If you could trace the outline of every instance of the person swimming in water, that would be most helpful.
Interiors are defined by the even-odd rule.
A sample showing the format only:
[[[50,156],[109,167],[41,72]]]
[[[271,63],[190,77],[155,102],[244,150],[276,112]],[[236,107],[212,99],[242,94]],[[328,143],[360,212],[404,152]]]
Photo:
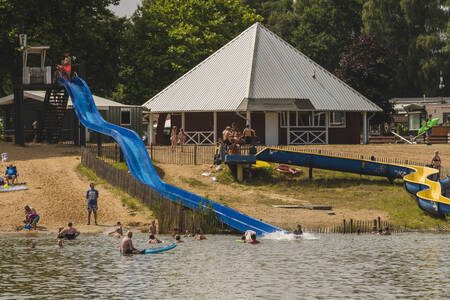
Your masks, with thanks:
[[[185,233],[184,237],[192,237],[192,233],[188,230],[186,230]]]
[[[391,234],[388,227],[385,227],[381,234],[382,235],[391,235]]]
[[[179,234],[178,228],[174,228],[171,234],[173,238],[177,237],[175,236]]]
[[[162,243],[162,241],[155,237],[154,234],[151,234],[149,237],[148,243],[150,244],[153,243]]]
[[[118,238],[122,237],[123,233],[123,229],[120,221],[118,221],[116,225],[118,227],[113,231],[111,232],[107,235],[111,235],[117,238]]]
[[[182,243],[185,241],[181,240],[181,239],[180,235],[178,235],[174,238],[176,239],[176,243]]]
[[[68,222],[68,227],[63,229],[58,233],[57,238],[70,240],[74,240],[76,237],[80,235],[80,233],[76,228],[72,227],[72,222]]]
[[[250,244],[259,244],[260,242],[256,240],[256,234],[252,234],[251,236],[251,240],[247,243]]]
[[[198,229],[197,232],[196,236],[195,234],[195,239],[198,240],[206,240],[206,238],[203,234],[203,233],[202,229]]]
[[[293,232],[293,234],[298,235],[302,235],[303,233],[302,228],[300,224],[298,224],[297,227]]]
[[[120,253],[123,254],[140,254],[141,252],[135,248],[134,247],[131,239],[133,235],[134,234],[130,231],[128,231],[126,235],[122,240],[120,244]]]
[[[63,243],[62,239],[58,239],[57,243],[56,248],[63,248]]]

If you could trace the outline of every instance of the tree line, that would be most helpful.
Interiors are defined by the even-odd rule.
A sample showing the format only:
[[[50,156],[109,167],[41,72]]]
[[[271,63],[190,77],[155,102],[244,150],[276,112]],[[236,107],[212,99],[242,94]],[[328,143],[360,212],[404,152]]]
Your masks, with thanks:
[[[260,22],[315,61],[336,75],[387,111],[389,107],[387,100],[393,97],[441,96],[450,94],[450,29],[449,14],[450,0],[203,0],[144,0],[131,17],[122,19],[111,12],[110,7],[118,4],[119,0],[0,0],[0,97],[12,93],[12,85],[21,81],[21,56],[17,34],[26,33],[30,45],[51,45],[47,58],[51,66],[59,63],[64,52],[68,52],[86,65],[86,80],[95,94],[130,104],[142,104],[255,22]],[[445,88],[439,89],[440,71],[444,76]]]

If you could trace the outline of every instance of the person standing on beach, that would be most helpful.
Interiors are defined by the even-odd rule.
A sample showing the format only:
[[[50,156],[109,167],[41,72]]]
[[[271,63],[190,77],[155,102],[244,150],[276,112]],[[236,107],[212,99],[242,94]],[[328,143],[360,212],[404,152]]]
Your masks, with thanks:
[[[88,216],[88,221],[87,225],[90,225],[90,222],[91,212],[93,212],[95,225],[98,225],[97,220],[98,200],[99,193],[95,188],[94,183],[90,183],[90,188],[86,193],[87,204]]]

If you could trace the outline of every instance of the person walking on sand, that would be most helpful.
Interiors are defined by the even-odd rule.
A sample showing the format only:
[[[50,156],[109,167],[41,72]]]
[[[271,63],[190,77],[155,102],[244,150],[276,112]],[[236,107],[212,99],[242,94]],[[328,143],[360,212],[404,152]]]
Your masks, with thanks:
[[[87,225],[90,225],[90,222],[91,212],[93,212],[95,225],[98,225],[97,220],[98,201],[99,193],[95,188],[95,187],[94,183],[90,183],[90,189],[86,192],[87,206],[88,216],[88,220]]]

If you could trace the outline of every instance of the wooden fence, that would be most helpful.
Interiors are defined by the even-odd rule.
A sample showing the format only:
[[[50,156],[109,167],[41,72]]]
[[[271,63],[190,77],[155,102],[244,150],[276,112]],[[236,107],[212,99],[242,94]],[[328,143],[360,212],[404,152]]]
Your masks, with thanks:
[[[377,233],[380,229],[382,230],[387,227],[391,233],[395,233],[407,231],[406,227],[397,226],[393,224],[386,220],[382,220],[379,216],[378,219],[370,220],[363,220],[343,219],[342,223],[333,226],[313,227],[309,228],[305,228],[305,232],[318,233],[337,233],[350,234],[359,232],[360,233],[372,233],[374,228]]]
[[[206,146],[188,145],[183,147],[183,152],[179,146],[173,152],[170,146],[151,146],[147,147],[151,159],[157,162],[162,163],[185,165],[208,164],[213,164],[214,156],[216,150],[216,146]],[[286,146],[281,145],[273,147],[283,150],[296,151],[300,151],[309,153],[340,157],[342,158],[370,160],[383,163],[401,164],[408,165],[424,166],[427,164],[422,161],[400,159],[350,153],[330,151],[317,148],[305,147],[301,145],[292,145]],[[106,161],[122,161],[120,147],[116,144],[102,145],[100,151],[96,144],[90,144],[86,146],[91,152],[95,152]],[[250,146],[243,146],[241,149],[241,154],[249,154]],[[256,146],[258,152],[262,150],[267,146]]]
[[[82,153],[82,164],[86,167],[95,171],[98,176],[103,178],[110,184],[118,187],[132,196],[140,200],[154,212],[158,221],[158,229],[159,233],[169,233],[173,228],[177,228],[182,232],[189,229],[192,233],[201,228],[206,233],[230,232],[230,229],[225,225],[217,220],[214,214],[208,209],[191,210],[184,207],[181,200],[177,202],[165,198],[145,184],[134,178],[126,171],[117,169],[105,161],[96,157],[96,153],[87,148],[83,148]]]

